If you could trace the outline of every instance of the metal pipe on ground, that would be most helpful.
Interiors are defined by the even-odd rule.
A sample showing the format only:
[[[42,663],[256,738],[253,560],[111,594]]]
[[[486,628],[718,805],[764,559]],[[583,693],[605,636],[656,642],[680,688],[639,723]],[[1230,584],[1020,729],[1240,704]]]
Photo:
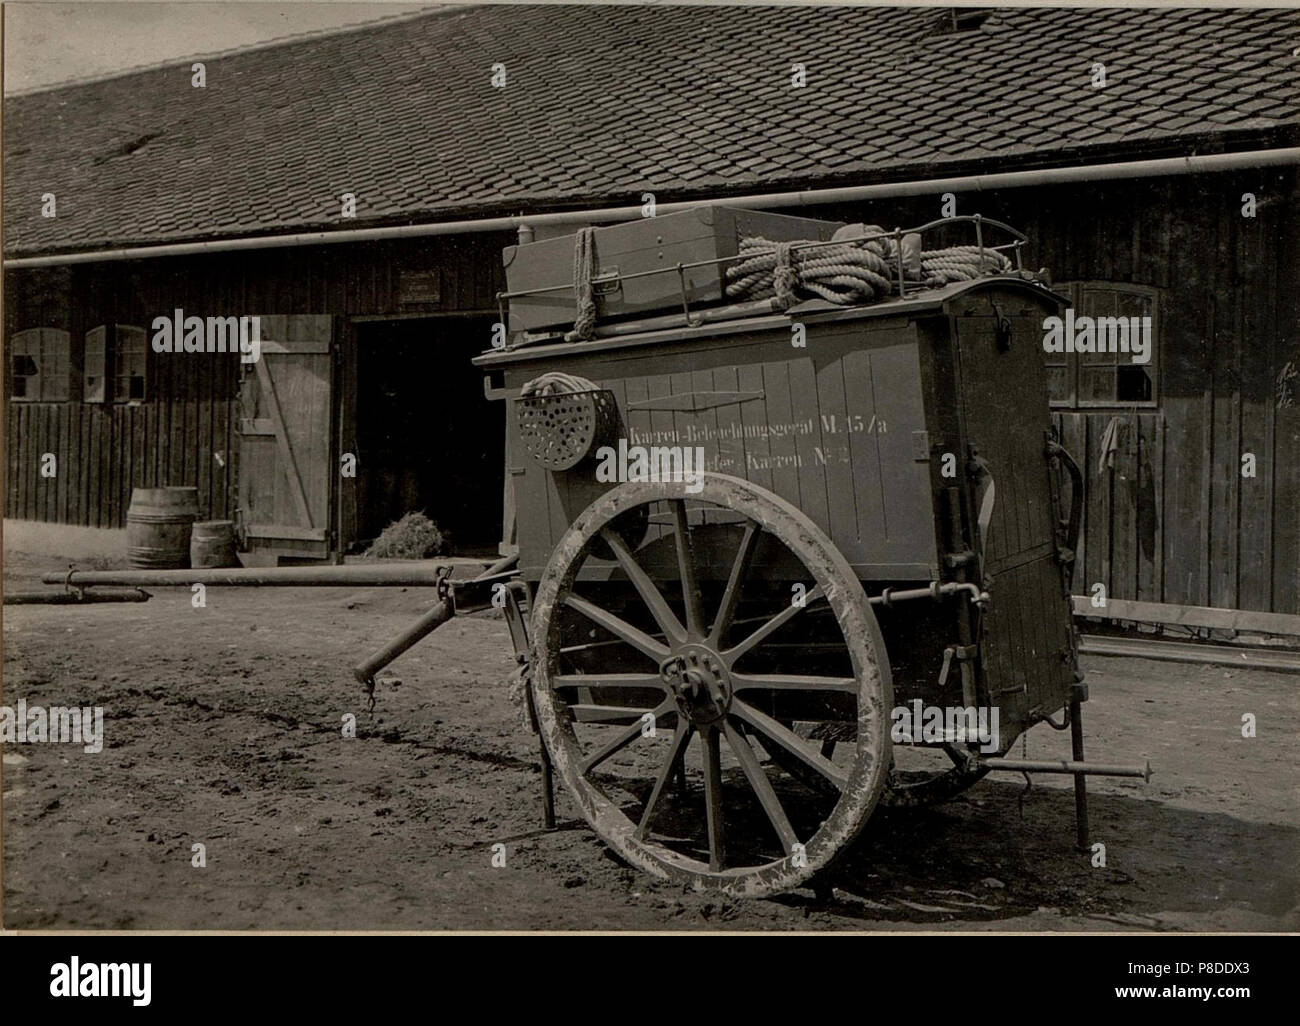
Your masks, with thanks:
[[[143,590],[132,588],[130,589],[101,589],[97,591],[72,591],[5,592],[3,600],[3,605],[50,604],[77,605],[95,603],[124,602],[144,602],[149,600],[151,595]]]
[[[236,586],[325,587],[346,586],[369,587],[411,587],[438,586],[454,569],[449,563],[415,565],[405,564],[363,564],[347,566],[315,566],[150,570],[68,571],[48,573],[42,576],[43,583],[80,588],[99,586],[143,587],[190,586],[197,583],[207,586]],[[513,554],[501,558],[472,579],[479,581],[506,573],[517,563],[518,556]]]
[[[321,587],[354,586],[365,587],[436,586],[440,575],[449,569],[445,563],[434,566],[372,565],[257,568],[150,570],[72,571],[44,574],[41,581],[48,584],[66,584],[72,587],[110,586],[141,587],[189,586],[198,583],[207,586],[244,586]]]

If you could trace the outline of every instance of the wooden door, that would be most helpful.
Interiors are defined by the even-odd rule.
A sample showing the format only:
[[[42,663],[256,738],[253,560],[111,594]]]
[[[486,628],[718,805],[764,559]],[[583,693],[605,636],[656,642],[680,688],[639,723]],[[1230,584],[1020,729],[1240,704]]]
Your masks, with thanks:
[[[984,621],[983,660],[992,702],[1021,718],[1034,711],[1049,714],[1065,704],[1073,678],[1072,610],[1057,557],[1052,477],[1044,449],[1051,422],[1041,340],[1043,316],[1050,311],[1016,293],[962,296],[953,321],[958,347],[962,410],[969,446],[991,476],[994,489],[982,546],[984,582],[993,599]],[[995,327],[999,315],[1010,321],[1011,337],[999,344]]]
[[[244,366],[240,394],[238,500],[239,528],[253,563],[274,563],[280,556],[326,558],[335,546],[332,513],[337,463],[333,402],[333,318],[329,316],[299,315],[261,317],[261,359]]]

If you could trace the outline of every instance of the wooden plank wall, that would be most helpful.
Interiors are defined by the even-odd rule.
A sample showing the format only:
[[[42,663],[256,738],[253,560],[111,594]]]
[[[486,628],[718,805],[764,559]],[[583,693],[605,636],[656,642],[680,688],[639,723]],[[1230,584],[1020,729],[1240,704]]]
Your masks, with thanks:
[[[958,195],[958,211],[1002,219],[1028,233],[1027,265],[1048,267],[1054,279],[1130,282],[1159,289],[1158,408],[1057,413],[1058,426],[1087,473],[1088,494],[1078,587],[1101,580],[1114,598],[1300,613],[1300,300],[1296,223],[1300,192],[1292,169]],[[178,304],[199,315],[255,313],[329,313],[349,316],[417,312],[399,303],[401,270],[438,270],[441,311],[491,310],[502,281],[499,249],[513,240],[507,234],[232,255],[74,270],[62,304],[56,274],[9,282],[5,327],[65,326],[72,332],[78,373],[83,332],[108,319],[142,323]],[[82,409],[79,404],[7,404],[7,515],[120,525],[132,482],[199,480],[213,516],[229,511],[230,468],[217,466],[211,453],[228,451],[233,380],[228,369],[199,374],[174,366],[153,375],[150,402],[135,410]],[[891,226],[923,223],[939,215],[937,196],[808,210],[808,215]],[[80,451],[76,477],[46,488],[37,472],[40,453],[63,443],[64,429]],[[1122,422],[1113,467],[1098,468],[1100,439],[1112,415]],[[1241,455],[1256,455],[1257,477],[1241,478]],[[1256,195],[1257,217],[1241,217],[1244,192]]]
[[[505,288],[499,251],[514,240],[510,234],[210,255],[195,258],[6,272],[5,334],[31,327],[59,327],[72,333],[73,397],[80,397],[84,334],[94,326],[113,321],[150,328],[153,319],[181,307],[187,315],[224,316],[325,313],[346,316],[494,310],[496,291]],[[202,517],[231,518],[235,508],[235,406],[240,370],[237,356],[226,354],[149,354],[147,400],[137,405],[6,401],[6,517],[103,527],[123,527],[132,487],[197,484]],[[403,271],[437,272],[440,289],[438,304],[403,305],[399,285]],[[48,451],[58,457],[58,476],[46,480],[39,475],[41,455]],[[484,402],[485,416],[495,412]]]
[[[1026,266],[1048,268],[1054,281],[1126,281],[1159,289],[1158,407],[1055,412],[1056,427],[1084,470],[1088,493],[1075,591],[1101,581],[1113,598],[1291,613],[1300,612],[1300,300],[1299,230],[1300,192],[1294,170],[1269,169],[1251,172],[957,195],[957,213],[981,213],[1016,226],[1030,237]],[[921,224],[939,216],[939,195],[924,198],[810,210],[808,215],[888,226]],[[1100,441],[1112,416],[1120,419],[1119,446],[1111,466],[1099,469]],[[1257,477],[1242,478],[1241,456],[1256,455]],[[1242,195],[1256,196],[1256,218],[1242,217]]]
[[[1293,288],[1280,287],[1295,280],[1297,180],[1289,171],[1241,176],[1215,176],[1084,190],[1058,205],[1046,202],[1017,222],[1044,244],[1037,261],[1050,267],[1056,280],[1127,281],[1159,288],[1158,407],[1056,413],[1057,427],[1084,470],[1089,493],[1076,593],[1102,581],[1113,598],[1291,613],[1300,612],[1300,473],[1295,414],[1276,386],[1288,360],[1300,367],[1300,340]],[[1110,465],[1104,465],[1100,442],[1110,418],[1119,417],[1119,443]],[[1247,191],[1257,196],[1257,218],[1243,218],[1241,196]],[[1242,477],[1242,456],[1255,456],[1256,477]],[[1089,235],[1081,222],[1091,217],[1096,227]]]

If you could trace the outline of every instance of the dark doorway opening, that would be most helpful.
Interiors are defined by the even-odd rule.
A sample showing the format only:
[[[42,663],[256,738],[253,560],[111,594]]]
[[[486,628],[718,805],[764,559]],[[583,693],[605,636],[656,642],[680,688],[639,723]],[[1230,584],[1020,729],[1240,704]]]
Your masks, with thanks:
[[[368,541],[409,511],[423,511],[447,536],[450,555],[495,556],[502,537],[504,444],[504,417],[501,405],[483,397],[482,373],[470,360],[487,347],[493,319],[480,317],[438,317],[434,318],[357,323],[357,456],[358,538]]]

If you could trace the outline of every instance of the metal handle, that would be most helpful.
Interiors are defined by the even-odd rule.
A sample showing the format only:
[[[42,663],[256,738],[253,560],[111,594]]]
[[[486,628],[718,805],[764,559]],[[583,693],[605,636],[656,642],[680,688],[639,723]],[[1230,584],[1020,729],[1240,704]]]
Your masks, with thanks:
[[[606,296],[622,293],[622,280],[617,266],[612,266],[607,268],[603,268],[591,278],[592,291],[594,296]]]

